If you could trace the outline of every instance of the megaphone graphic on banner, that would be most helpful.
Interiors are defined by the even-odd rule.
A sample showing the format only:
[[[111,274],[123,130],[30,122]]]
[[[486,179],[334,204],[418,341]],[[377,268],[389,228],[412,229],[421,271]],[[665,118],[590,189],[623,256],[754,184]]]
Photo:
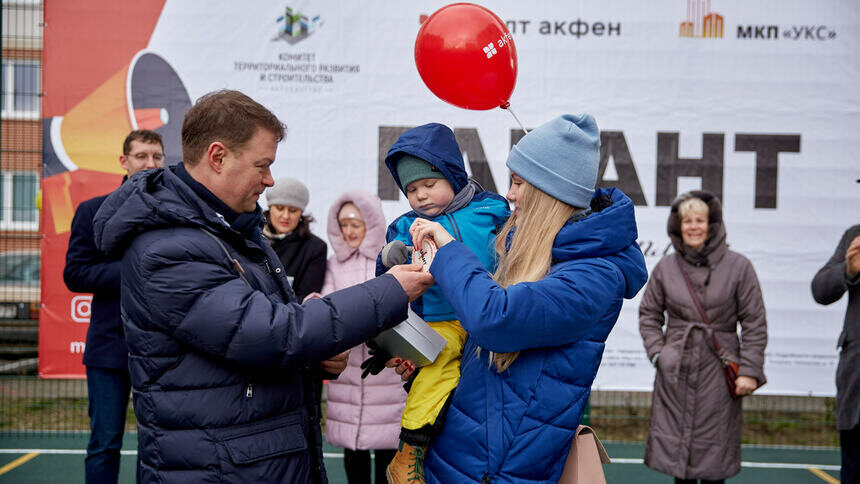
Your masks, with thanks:
[[[130,131],[137,129],[150,129],[160,134],[163,140],[166,164],[177,164],[181,159],[181,127],[184,115],[191,106],[189,95],[175,70],[159,54],[140,50],[128,65],[113,75],[64,115],[43,120],[43,187],[46,209],[43,213],[43,225],[46,235],[67,233],[70,229],[76,203],[105,192],[104,186],[117,186],[119,175],[124,174],[119,162],[123,142]]]
[[[145,50],[137,53],[129,64],[107,80],[82,101],[63,116],[46,120],[46,129],[50,134],[44,138],[51,144],[47,149],[43,176],[81,169],[117,174],[124,174],[118,162],[123,141],[130,131],[137,129],[149,129],[158,132],[163,138],[166,162],[170,166],[181,160],[181,125],[185,113],[191,106],[190,97],[176,71],[158,54]],[[52,150],[54,157],[49,156]]]

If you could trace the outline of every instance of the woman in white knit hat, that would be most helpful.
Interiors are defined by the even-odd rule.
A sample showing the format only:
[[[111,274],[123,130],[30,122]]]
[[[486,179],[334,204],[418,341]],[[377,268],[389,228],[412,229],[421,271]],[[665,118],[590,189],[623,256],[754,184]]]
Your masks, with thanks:
[[[266,191],[268,210],[266,214],[267,221],[263,234],[269,239],[283,266],[298,300],[302,301],[307,295],[322,290],[325,275],[327,247],[324,241],[311,233],[309,226],[315,219],[304,212],[309,200],[308,188],[296,178],[282,178],[275,181],[275,185]]]

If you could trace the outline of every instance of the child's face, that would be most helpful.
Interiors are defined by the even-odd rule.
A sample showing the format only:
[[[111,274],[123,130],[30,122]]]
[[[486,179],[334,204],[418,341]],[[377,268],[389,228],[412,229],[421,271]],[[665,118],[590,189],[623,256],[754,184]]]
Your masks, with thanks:
[[[433,216],[437,215],[450,204],[455,195],[453,189],[447,180],[438,178],[427,178],[414,181],[406,185],[406,192],[409,203],[412,208],[420,211],[429,216]]]

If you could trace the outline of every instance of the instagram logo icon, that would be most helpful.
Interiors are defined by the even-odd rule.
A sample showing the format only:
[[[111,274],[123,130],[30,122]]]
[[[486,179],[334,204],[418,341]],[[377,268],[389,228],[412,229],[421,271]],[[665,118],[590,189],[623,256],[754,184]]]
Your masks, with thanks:
[[[83,323],[89,323],[91,314],[92,296],[90,295],[79,295],[73,297],[71,300],[71,318],[74,322]]]

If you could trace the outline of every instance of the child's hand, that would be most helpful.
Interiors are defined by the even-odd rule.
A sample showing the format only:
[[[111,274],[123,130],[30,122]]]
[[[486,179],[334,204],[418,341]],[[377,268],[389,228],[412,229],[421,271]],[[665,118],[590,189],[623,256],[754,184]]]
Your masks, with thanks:
[[[395,240],[385,245],[381,251],[381,262],[385,267],[390,268],[396,265],[405,264],[409,259],[409,251],[404,243],[398,240]]]
[[[410,228],[410,235],[412,236],[414,247],[422,247],[422,240],[426,237],[433,239],[437,247],[440,248],[450,242],[454,239],[441,224],[426,219],[416,218]]]

